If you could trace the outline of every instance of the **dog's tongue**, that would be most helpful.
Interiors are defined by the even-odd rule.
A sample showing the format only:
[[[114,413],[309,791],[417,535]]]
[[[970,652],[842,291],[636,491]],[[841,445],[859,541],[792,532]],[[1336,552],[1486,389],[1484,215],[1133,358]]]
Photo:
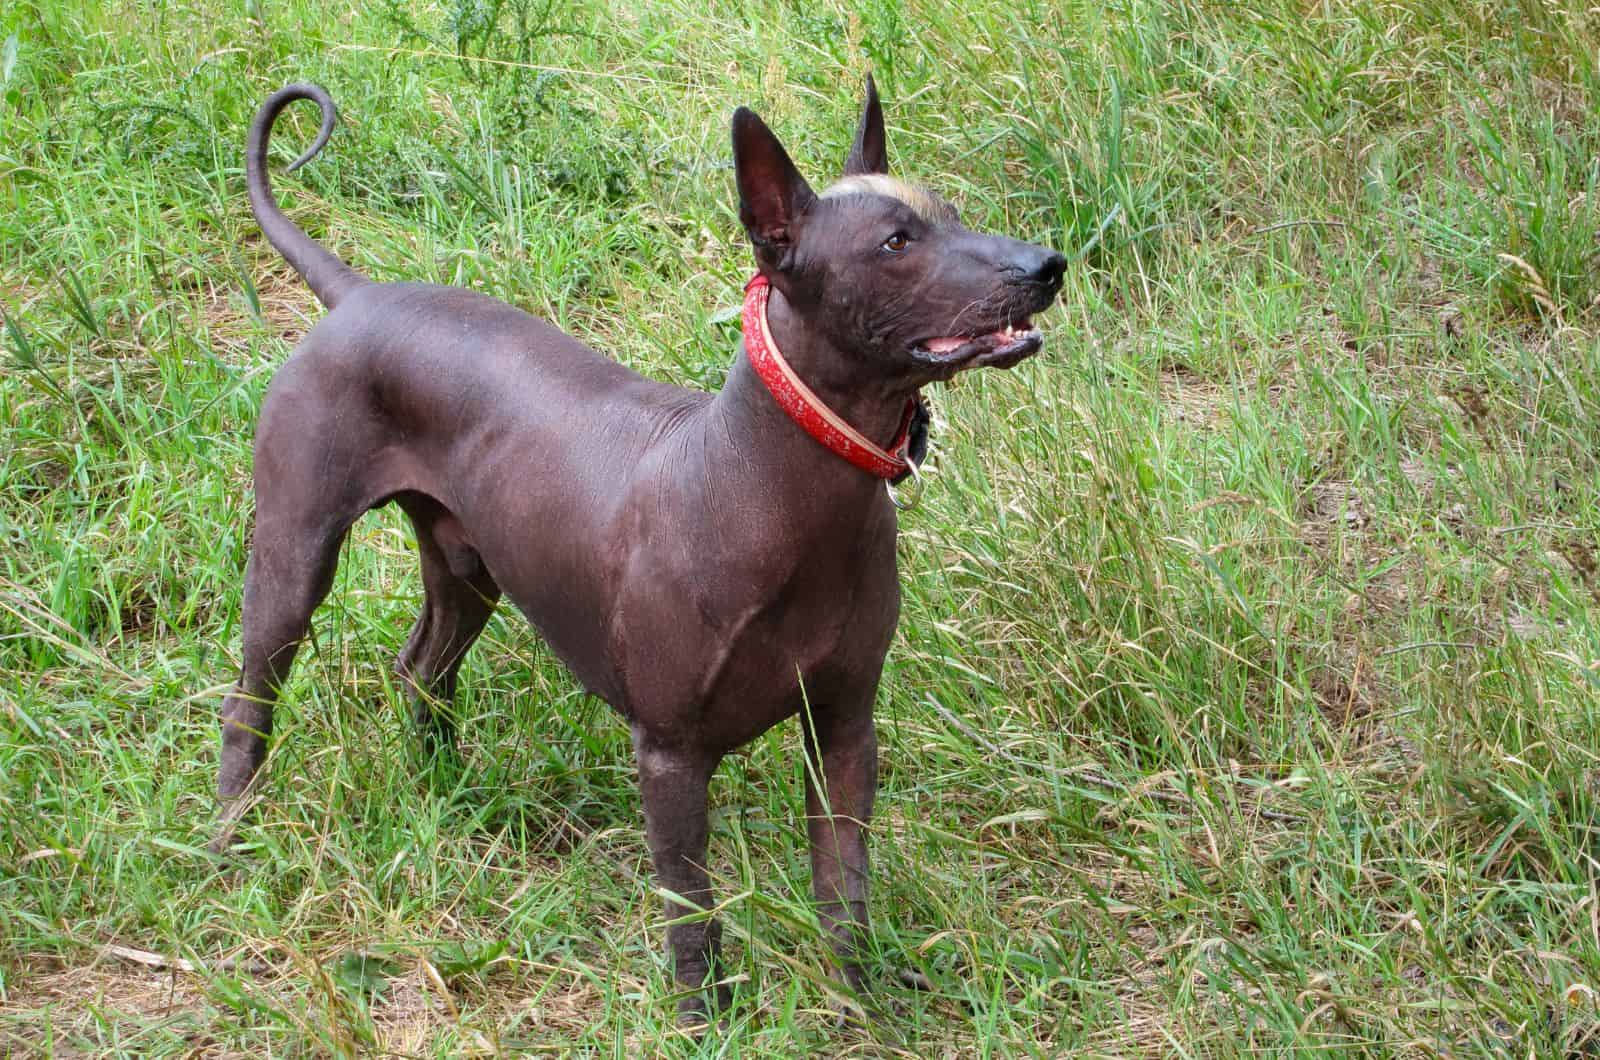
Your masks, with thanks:
[[[929,340],[924,344],[924,348],[929,352],[936,354],[952,352],[971,340],[967,337],[957,336],[948,336]]]

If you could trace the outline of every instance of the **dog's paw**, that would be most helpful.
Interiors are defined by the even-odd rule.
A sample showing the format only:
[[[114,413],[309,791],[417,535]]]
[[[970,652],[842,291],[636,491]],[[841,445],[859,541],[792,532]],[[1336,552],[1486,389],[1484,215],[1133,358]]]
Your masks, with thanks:
[[[860,1036],[879,1043],[902,1043],[903,1037],[900,1027],[909,1014],[908,1006],[895,998],[872,995],[841,1004],[835,1010],[834,1029],[839,1034]]]
[[[933,982],[925,975],[913,968],[905,967],[896,970],[896,978],[900,985],[912,990],[922,992],[931,991],[935,989]]]
[[[877,1037],[896,1037],[891,1027],[911,1016],[911,1006],[905,1001],[891,994],[874,993],[864,994],[858,992],[856,1000],[842,1004],[836,1009],[835,1026],[837,1030],[864,1033]],[[904,988],[920,992],[932,991],[936,988],[932,980],[915,968],[896,968],[894,982]]]
[[[205,847],[206,852],[220,863],[226,865],[236,860],[238,850],[245,843],[240,834],[240,822],[236,819],[229,819],[225,817],[218,826],[215,834]]]
[[[678,1031],[697,1041],[713,1033],[720,1035],[726,1034],[730,1026],[727,1019],[713,1019],[703,1004],[695,1007],[679,1007],[675,1021]]]
[[[875,1025],[882,1022],[881,1014],[872,1006],[853,1003],[843,1003],[835,1009],[834,1030],[841,1032],[870,1033]]]

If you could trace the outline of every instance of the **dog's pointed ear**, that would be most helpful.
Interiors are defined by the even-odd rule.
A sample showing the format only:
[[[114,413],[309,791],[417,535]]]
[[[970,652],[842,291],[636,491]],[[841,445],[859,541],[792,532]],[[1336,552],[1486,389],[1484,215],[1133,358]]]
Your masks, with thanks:
[[[732,122],[732,138],[740,217],[762,263],[775,268],[779,266],[792,243],[795,223],[815,201],[815,195],[793,163],[777,138],[754,111],[741,107],[735,111]]]
[[[888,170],[886,138],[882,108],[873,78],[869,72],[866,79],[865,101],[853,145],[846,160],[843,172],[844,176],[867,174],[886,174]]]

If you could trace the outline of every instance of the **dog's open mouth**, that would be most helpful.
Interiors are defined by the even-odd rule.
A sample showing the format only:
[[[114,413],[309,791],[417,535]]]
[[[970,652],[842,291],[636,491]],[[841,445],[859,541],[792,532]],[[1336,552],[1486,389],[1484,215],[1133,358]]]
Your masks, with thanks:
[[[914,352],[924,359],[943,365],[957,367],[995,366],[1008,367],[1037,351],[1042,345],[1042,332],[1025,317],[997,330],[983,334],[946,336],[928,339],[915,344]]]

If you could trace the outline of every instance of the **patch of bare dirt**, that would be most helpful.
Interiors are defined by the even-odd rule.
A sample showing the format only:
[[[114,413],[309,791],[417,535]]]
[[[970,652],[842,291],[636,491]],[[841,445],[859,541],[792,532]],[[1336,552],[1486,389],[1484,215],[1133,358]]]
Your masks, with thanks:
[[[1600,604],[1600,560],[1593,545],[1581,537],[1574,535],[1558,546],[1557,550],[1560,556],[1569,564],[1580,580],[1589,590],[1596,602]]]
[[[1219,426],[1225,420],[1225,412],[1232,399],[1228,389],[1217,383],[1202,377],[1182,364],[1162,368],[1157,379],[1157,390],[1162,405],[1175,421],[1202,427]]]
[[[77,1033],[92,1040],[100,1036],[96,1029],[113,1023],[145,1027],[201,1010],[205,997],[193,976],[174,969],[151,968],[112,959],[97,961],[87,965],[67,965],[47,957],[25,963],[22,975],[9,985],[6,999],[0,1003],[0,1053],[12,1044],[24,1051],[43,1044],[41,1015],[48,1012],[51,1032],[56,1039]],[[58,1051],[54,1055],[74,1055]]]
[[[1584,128],[1589,116],[1589,112],[1581,91],[1573,84],[1560,80],[1535,75],[1532,81],[1533,94],[1542,109],[1550,113],[1556,125],[1564,129],[1573,130]]]
[[[33,1055],[46,1045],[46,1025],[53,1056],[87,1056],[61,1044],[63,1040],[105,1041],[112,1027],[124,1036],[159,1026],[184,1038],[193,1048],[192,1056],[228,1057],[249,1055],[226,1048],[208,1035],[218,1007],[207,995],[203,974],[188,962],[128,947],[109,947],[87,964],[70,965],[50,956],[25,959],[21,975],[8,983],[8,994],[0,1004],[0,1055]],[[588,977],[553,965],[534,972],[534,980],[488,1000],[460,992],[426,961],[413,961],[404,973],[388,977],[368,1002],[377,1055],[419,1056],[431,1053],[442,1040],[452,1042],[452,1056],[494,1055],[537,1043],[552,1033],[577,1035],[590,1026],[605,1002]],[[306,996],[306,978],[294,969],[247,961],[234,969],[244,977],[246,992],[307,1020],[308,1031],[324,1018]],[[636,1043],[629,1055],[651,1055],[655,1043]],[[630,989],[644,992],[648,984],[635,982]],[[502,1028],[511,1028],[510,1035],[500,1042]]]
[[[254,279],[260,311],[260,321],[253,313],[244,292],[233,286],[222,287],[208,280],[198,293],[198,310],[211,345],[223,359],[238,362],[248,361],[251,339],[265,332],[292,346],[298,342],[321,315],[322,310],[315,297],[295,273],[285,267],[256,273]]]
[[[1320,550],[1326,550],[1339,532],[1361,531],[1367,528],[1372,522],[1371,506],[1352,482],[1345,480],[1328,480],[1310,486],[1303,499],[1299,519],[1302,538],[1309,544]]]
[[[1317,707],[1332,729],[1361,737],[1366,723],[1376,715],[1380,697],[1372,662],[1357,652],[1352,659],[1338,658],[1309,671],[1308,684]],[[1339,655],[1350,654],[1342,650]]]
[[[24,315],[29,308],[43,296],[42,291],[34,284],[14,275],[0,273],[0,312],[16,312]]]
[[[427,1052],[429,1043],[458,1018],[448,992],[442,985],[430,983],[424,969],[417,967],[405,975],[389,979],[381,997],[373,1002],[372,1015],[382,1053],[404,1055],[422,1055]],[[480,1043],[485,1051],[492,1051],[491,1044],[485,1041]]]

